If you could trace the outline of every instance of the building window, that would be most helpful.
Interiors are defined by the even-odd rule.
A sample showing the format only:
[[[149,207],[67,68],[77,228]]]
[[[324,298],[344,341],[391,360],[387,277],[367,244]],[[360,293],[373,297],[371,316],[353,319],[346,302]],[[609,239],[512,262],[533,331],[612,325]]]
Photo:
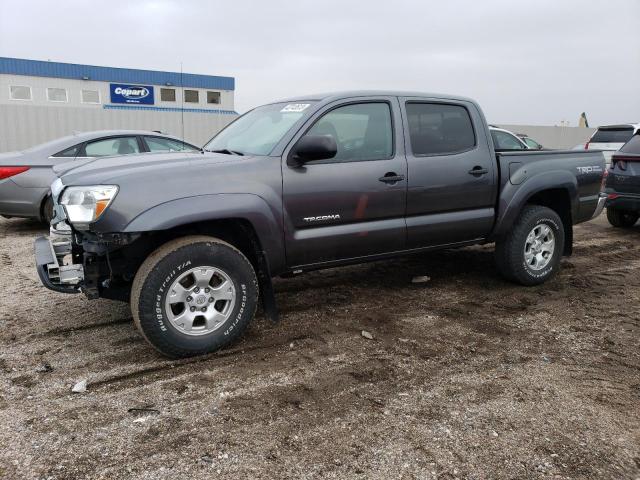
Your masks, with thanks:
[[[95,104],[99,104],[100,102],[100,95],[99,91],[95,90],[86,90],[82,89],[81,94],[82,103]]]
[[[32,100],[32,96],[31,87],[27,86],[10,86],[10,98],[13,100]]]
[[[67,90],[63,88],[47,88],[47,97],[49,101],[54,102],[67,102]]]
[[[184,90],[184,101],[188,103],[199,103],[199,92],[196,90]]]
[[[220,92],[207,91],[207,103],[210,104],[220,104],[220,99],[221,95]]]
[[[176,100],[176,96],[175,89],[165,88],[161,88],[160,93],[161,101],[171,102],[175,102]]]

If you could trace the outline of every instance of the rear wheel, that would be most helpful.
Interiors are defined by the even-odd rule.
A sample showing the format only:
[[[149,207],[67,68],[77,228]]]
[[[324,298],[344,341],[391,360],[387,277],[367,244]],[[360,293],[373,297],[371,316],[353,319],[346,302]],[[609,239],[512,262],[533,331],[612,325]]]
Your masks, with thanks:
[[[611,208],[607,208],[607,218],[610,224],[615,227],[622,228],[628,228],[633,227],[640,217],[638,213],[622,210]]]
[[[534,205],[526,205],[510,231],[503,239],[496,244],[496,261],[499,271],[508,279],[524,285],[535,285],[543,283],[550,278],[557,272],[564,247],[565,236],[562,221],[556,212],[546,207]]]
[[[132,314],[136,325],[144,337],[152,346],[165,355],[174,358],[193,356],[213,352],[233,342],[247,327],[254,316],[258,297],[258,285],[253,266],[241,252],[229,244],[213,237],[191,236],[172,241],[162,246],[148,257],[137,272],[132,286],[131,297]]]

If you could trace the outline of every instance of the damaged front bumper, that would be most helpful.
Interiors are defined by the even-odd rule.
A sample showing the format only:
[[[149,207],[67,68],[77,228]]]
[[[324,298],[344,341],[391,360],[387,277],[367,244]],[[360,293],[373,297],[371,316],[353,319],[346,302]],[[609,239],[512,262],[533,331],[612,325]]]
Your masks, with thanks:
[[[64,228],[65,223],[60,223],[56,226],[62,226],[57,229],[51,228],[49,237],[38,237],[35,242],[35,254],[37,271],[41,281],[45,287],[57,292],[74,294],[80,293],[84,280],[84,268],[82,264],[73,263],[71,230]]]

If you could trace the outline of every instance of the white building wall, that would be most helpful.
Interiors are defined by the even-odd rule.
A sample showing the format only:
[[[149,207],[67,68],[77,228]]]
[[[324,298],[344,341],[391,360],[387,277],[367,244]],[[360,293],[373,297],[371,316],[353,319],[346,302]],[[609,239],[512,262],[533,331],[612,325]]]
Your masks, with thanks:
[[[578,145],[584,145],[595,131],[595,128],[575,127],[553,126],[517,125],[506,125],[500,124],[499,127],[518,133],[526,134],[547,148],[556,149],[570,149]]]
[[[238,116],[234,114],[214,112],[218,110],[234,111],[234,91],[184,87],[199,91],[199,103],[181,103],[181,87],[154,85],[155,107],[178,109],[174,110],[159,110],[139,108],[116,109],[104,108],[110,104],[109,82],[0,74],[0,152],[20,150],[78,131],[110,129],[132,129],[157,130],[180,137],[191,143],[200,146]],[[11,85],[31,87],[32,100],[12,100],[10,96]],[[47,88],[63,88],[67,90],[67,102],[52,102],[47,99]],[[80,92],[84,89],[100,91],[100,104],[83,104]],[[160,88],[176,88],[176,102],[161,102],[160,97]],[[221,103],[216,105],[206,103],[206,91],[217,91],[221,93]],[[209,110],[204,112],[178,111],[181,107],[188,109]],[[121,103],[113,106],[126,106]]]

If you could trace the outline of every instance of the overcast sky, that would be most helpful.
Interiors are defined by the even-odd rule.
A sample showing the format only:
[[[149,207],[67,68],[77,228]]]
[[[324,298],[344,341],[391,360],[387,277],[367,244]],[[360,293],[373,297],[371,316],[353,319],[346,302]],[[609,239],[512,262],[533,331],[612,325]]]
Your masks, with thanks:
[[[122,67],[179,71],[181,61],[185,72],[236,77],[236,108],[240,113],[259,104],[291,95],[349,89],[398,89],[466,95],[479,101],[491,123],[556,124],[564,120],[576,126],[580,113],[585,110],[592,125],[633,121],[640,122],[640,0],[438,0],[426,1],[275,0],[263,1],[91,0],[0,0],[0,56]]]

